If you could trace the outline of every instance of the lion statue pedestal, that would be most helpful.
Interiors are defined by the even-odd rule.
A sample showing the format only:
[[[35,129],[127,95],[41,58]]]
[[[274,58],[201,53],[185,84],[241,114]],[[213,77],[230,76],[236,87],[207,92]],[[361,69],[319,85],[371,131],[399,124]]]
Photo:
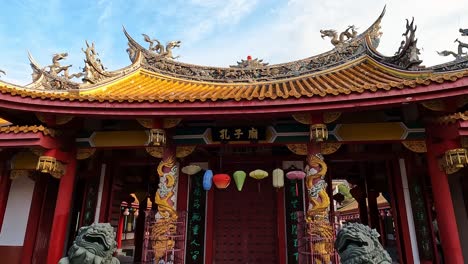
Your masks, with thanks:
[[[113,257],[113,254],[116,250],[117,244],[115,240],[115,233],[112,226],[108,223],[94,223],[90,226],[85,226],[80,228],[73,244],[68,252],[68,257],[62,258],[58,264],[120,264],[120,262],[117,258]]]
[[[342,264],[391,264],[392,260],[386,250],[383,248],[378,239],[379,235],[375,230],[367,226],[357,223],[348,223],[338,233],[335,243],[335,247],[340,257]]]

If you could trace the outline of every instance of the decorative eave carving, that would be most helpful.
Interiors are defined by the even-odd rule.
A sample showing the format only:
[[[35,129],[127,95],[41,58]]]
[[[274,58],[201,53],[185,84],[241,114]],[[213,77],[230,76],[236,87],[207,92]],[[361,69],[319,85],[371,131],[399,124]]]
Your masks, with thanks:
[[[426,108],[433,111],[445,111],[446,108],[445,103],[443,100],[431,100],[429,101],[421,102],[421,105]]]
[[[149,42],[152,50],[146,49],[133,39],[124,28],[124,33],[128,40],[128,53],[130,59],[133,63],[140,54],[142,57],[142,67],[148,70],[162,74],[179,78],[201,81],[212,82],[241,83],[268,81],[287,78],[291,78],[324,70],[343,63],[358,57],[366,53],[366,40],[377,44],[380,34],[377,32],[380,28],[380,22],[386,9],[371,27],[361,34],[354,37],[348,41],[336,46],[333,50],[319,55],[300,60],[287,63],[272,65],[262,65],[262,67],[232,68],[208,67],[178,62],[167,58],[154,51],[155,47],[155,40],[148,38],[147,42]]]
[[[83,160],[89,158],[94,155],[95,151],[96,153],[96,148],[78,148],[77,151],[76,156],[77,160]]]
[[[444,116],[437,118],[434,120],[436,123],[443,124],[449,124],[454,123],[460,120],[465,121],[467,121],[468,119],[468,111],[464,111],[466,112],[460,112]]]
[[[402,141],[402,145],[404,146],[411,151],[417,153],[426,153],[427,151],[427,149],[426,144],[424,140],[410,140],[408,141]]]
[[[332,142],[331,142],[320,143],[321,147],[321,154],[324,155],[329,155],[335,153],[342,145],[342,143]],[[288,149],[295,154],[303,156],[307,155],[307,144],[287,144]]]
[[[27,133],[31,132],[36,133],[41,132],[43,135],[48,136],[55,137],[56,135],[56,131],[52,129],[44,127],[45,126],[39,125],[40,126],[35,125],[33,126],[10,126],[0,127],[0,133],[16,133],[14,134],[21,133]]]
[[[67,123],[73,119],[74,117],[75,116],[67,115],[54,115],[50,118],[53,118],[53,121],[55,125],[62,125]],[[36,116],[39,120],[40,121],[45,124],[48,124],[50,120],[48,120],[49,116],[45,114],[40,113],[36,113]]]
[[[182,121],[182,118],[163,118],[162,123],[162,128],[167,129],[175,127]],[[137,120],[143,127],[151,129],[153,128],[154,120],[150,118],[138,118]]]
[[[177,146],[176,149],[176,158],[184,158],[191,154],[196,148],[196,146]],[[158,147],[146,147],[146,151],[152,156],[158,158],[162,158],[163,156],[164,151],[164,147],[156,146]]]
[[[302,124],[309,125],[313,124],[312,123],[311,120],[311,114],[309,113],[300,113],[298,114],[293,114],[292,117],[298,122]],[[323,114],[323,122],[327,124],[331,123],[337,120],[338,120],[341,115],[341,112],[326,112],[324,113]]]

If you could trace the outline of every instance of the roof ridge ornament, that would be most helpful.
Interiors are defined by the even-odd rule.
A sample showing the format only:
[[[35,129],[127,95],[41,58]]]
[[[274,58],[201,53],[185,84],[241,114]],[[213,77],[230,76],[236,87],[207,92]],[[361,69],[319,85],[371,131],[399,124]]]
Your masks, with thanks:
[[[1,74],[6,75],[6,72],[0,69],[0,76],[1,78]]]
[[[463,42],[462,42],[457,38],[454,42],[454,43],[458,43],[458,48],[457,53],[448,50],[444,50],[440,52],[436,52],[441,56],[447,56],[451,55],[454,56],[455,60],[459,60],[466,56],[467,54],[467,52],[463,52],[464,47],[465,48],[468,49],[468,44]],[[466,29],[464,29],[460,28],[459,31],[461,34],[461,36],[468,36],[468,28]]]
[[[152,39],[147,35],[146,34],[142,34],[146,43],[147,41],[149,44],[148,50],[167,59],[176,59],[180,57],[181,56],[173,56],[172,51],[172,49],[180,47],[181,41],[177,40],[178,41],[170,41],[166,43],[166,46],[162,45],[160,41],[156,38]],[[154,45],[155,41],[158,44]]]
[[[322,40],[326,37],[327,37],[331,38],[330,43],[335,46],[339,46],[345,43],[350,41],[355,38],[358,34],[357,29],[354,25],[350,25],[347,29],[342,32],[338,35],[336,30],[331,29],[325,30],[320,30]]]
[[[240,60],[242,61],[237,61],[237,65],[231,65],[228,67],[233,68],[259,68],[267,66],[270,63],[263,62],[263,59],[257,59],[259,58],[251,59],[253,58],[249,55],[246,60],[242,59]]]

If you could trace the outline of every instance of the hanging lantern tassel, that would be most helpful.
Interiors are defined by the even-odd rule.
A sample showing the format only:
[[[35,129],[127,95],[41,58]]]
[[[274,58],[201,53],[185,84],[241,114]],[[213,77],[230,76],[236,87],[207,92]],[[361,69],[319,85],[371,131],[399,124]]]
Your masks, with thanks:
[[[246,173],[243,171],[237,171],[233,173],[233,177],[237,187],[238,191],[241,191],[243,187],[246,177]]]
[[[291,180],[295,180],[296,197],[299,196],[298,185],[297,183],[299,179],[300,180],[304,179],[306,175],[305,172],[297,170],[295,171],[291,171],[286,174],[286,177]]]
[[[255,179],[260,180],[265,178],[268,177],[268,172],[267,172],[263,170],[257,169],[258,170],[251,171],[249,174],[249,176]],[[260,183],[258,180],[258,190],[260,193]]]

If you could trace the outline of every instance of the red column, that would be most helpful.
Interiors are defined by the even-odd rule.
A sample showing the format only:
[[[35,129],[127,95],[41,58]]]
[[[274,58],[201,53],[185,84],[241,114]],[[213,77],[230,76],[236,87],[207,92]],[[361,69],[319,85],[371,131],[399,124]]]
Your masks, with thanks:
[[[4,167],[4,163],[0,168],[0,232],[1,232],[4,216],[6,209],[9,193],[11,184],[11,180],[9,176],[8,172]]]
[[[39,222],[41,214],[43,207],[43,203],[45,199],[45,195],[47,187],[47,180],[46,175],[39,175],[36,180],[32,199],[28,221],[24,240],[23,247],[21,262],[23,264],[27,264],[32,262],[32,258],[34,251],[34,247],[36,243],[37,234],[39,229]]]
[[[279,264],[285,264],[286,262],[286,224],[285,217],[284,194],[284,188],[279,188],[276,193],[276,197],[277,199],[276,203],[277,209],[277,228],[278,244],[278,248]]]
[[[449,263],[460,264],[464,263],[460,242],[456,219],[454,211],[450,189],[447,176],[438,166],[438,155],[443,153],[437,153],[437,147],[432,142],[432,138],[427,138],[427,159],[432,188],[434,199],[434,203],[437,214],[437,219],[441,244],[444,253],[445,263]],[[447,150],[459,147],[455,142],[447,140],[441,143]]]
[[[124,217],[122,213],[120,213],[118,225],[117,230],[116,239],[117,245],[117,249],[121,249],[122,247],[122,237],[124,225]]]
[[[50,238],[51,238],[49,245],[47,260],[47,264],[57,264],[62,256],[62,254],[65,244],[68,222],[70,214],[70,209],[74,187],[76,171],[76,160],[74,156],[67,161],[65,174],[61,177],[59,187],[56,205]]]

